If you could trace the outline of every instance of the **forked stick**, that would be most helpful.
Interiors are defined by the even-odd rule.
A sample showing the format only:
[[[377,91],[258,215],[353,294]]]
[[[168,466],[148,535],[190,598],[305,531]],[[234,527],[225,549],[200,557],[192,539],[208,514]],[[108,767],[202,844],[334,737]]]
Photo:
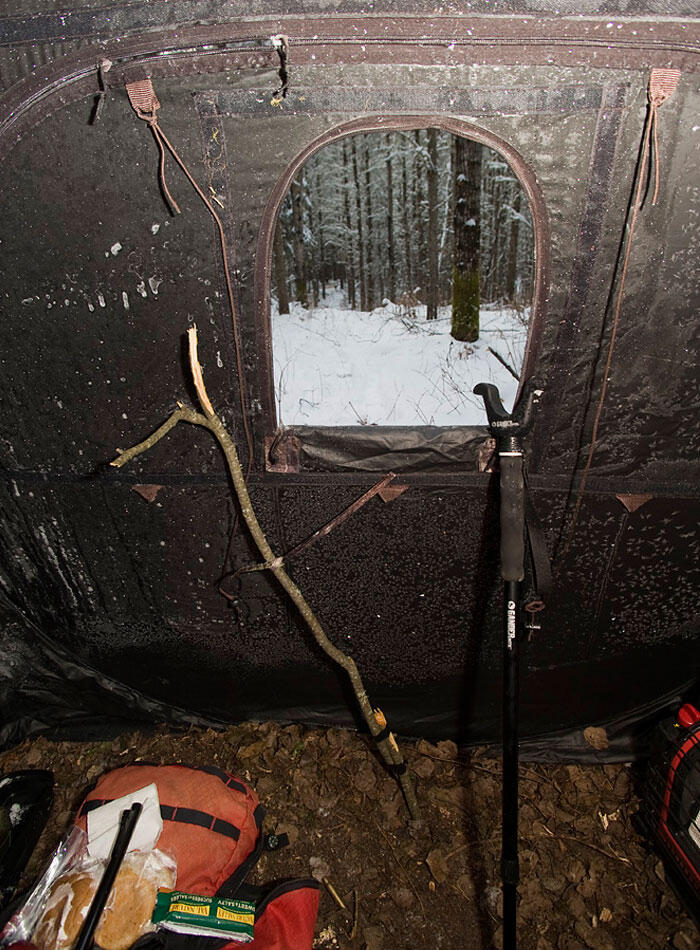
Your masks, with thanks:
[[[214,411],[205,389],[202,372],[197,355],[197,330],[193,325],[188,331],[190,367],[203,414],[181,404],[151,436],[127,450],[120,450],[117,458],[110,463],[115,467],[121,467],[153,446],[181,421],[201,426],[212,433],[222,448],[244,520],[259,551],[269,569],[297,607],[321,649],[346,672],[350,680],[364,720],[388,768],[397,776],[412,819],[418,819],[420,815],[414,787],[395,737],[387,728],[386,721],[380,710],[373,709],[354,660],[335,646],[327,636],[321,624],[300,590],[282,566],[282,559],[275,556],[255,515],[235,446],[222,422]]]

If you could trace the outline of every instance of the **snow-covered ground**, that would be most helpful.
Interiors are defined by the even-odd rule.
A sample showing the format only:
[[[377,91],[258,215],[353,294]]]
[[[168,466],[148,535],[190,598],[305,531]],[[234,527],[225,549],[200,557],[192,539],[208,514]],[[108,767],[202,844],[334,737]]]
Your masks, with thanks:
[[[317,310],[307,310],[293,302],[290,314],[279,315],[273,301],[272,326],[275,384],[279,423],[285,425],[381,425],[390,426],[486,424],[482,399],[472,394],[473,385],[481,381],[497,384],[505,407],[511,409],[518,385],[512,374],[489,352],[488,346],[499,353],[516,372],[520,372],[527,334],[526,315],[507,309],[482,309],[480,338],[473,344],[458,343],[450,335],[450,307],[442,308],[436,321],[425,321],[425,306],[416,307],[413,316],[403,307],[390,303],[369,313],[343,309],[344,301],[339,291],[332,289]]]

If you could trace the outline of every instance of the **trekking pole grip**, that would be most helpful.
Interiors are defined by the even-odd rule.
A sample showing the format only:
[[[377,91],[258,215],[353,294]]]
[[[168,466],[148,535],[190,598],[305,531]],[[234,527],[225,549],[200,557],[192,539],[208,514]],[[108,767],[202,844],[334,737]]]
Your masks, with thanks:
[[[503,406],[497,386],[490,383],[480,383],[475,386],[474,393],[483,397],[490,429],[496,441],[500,468],[500,505],[501,573],[504,581],[521,581],[524,577],[525,547],[525,492],[522,437],[532,427],[534,399],[538,392],[536,381],[528,379],[523,386],[521,397],[513,413],[508,413]]]
[[[500,453],[499,463],[500,467],[500,544],[501,574],[504,581],[522,581],[524,577],[525,549],[525,490],[522,452]]]
[[[483,398],[487,415],[489,427],[498,444],[498,449],[500,453],[508,448],[520,449],[519,440],[531,429],[533,422],[533,411],[535,400],[542,392],[537,381],[531,377],[523,384],[519,400],[512,413],[508,413],[503,406],[497,387],[490,383],[478,383],[472,391]],[[509,440],[518,440],[518,444],[509,444]]]

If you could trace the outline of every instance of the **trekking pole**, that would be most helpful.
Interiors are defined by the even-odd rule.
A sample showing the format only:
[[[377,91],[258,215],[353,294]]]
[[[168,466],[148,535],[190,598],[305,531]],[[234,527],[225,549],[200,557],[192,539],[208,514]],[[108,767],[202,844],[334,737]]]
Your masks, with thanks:
[[[141,814],[143,806],[140,802],[134,802],[129,809],[122,810],[119,827],[112,848],[109,859],[75,942],[72,950],[88,950],[93,947],[93,938],[118,873],[124,859],[136,825]]]
[[[502,835],[501,870],[503,894],[503,950],[515,950],[517,943],[516,910],[519,873],[518,850],[518,762],[519,662],[518,651],[523,629],[521,586],[525,571],[525,489],[522,438],[532,426],[534,401],[537,388],[533,380],[527,380],[523,387],[522,396],[512,414],[507,413],[502,404],[497,387],[488,383],[479,383],[472,391],[483,398],[492,435],[496,441],[500,467],[500,565],[504,588],[503,695],[503,744]]]

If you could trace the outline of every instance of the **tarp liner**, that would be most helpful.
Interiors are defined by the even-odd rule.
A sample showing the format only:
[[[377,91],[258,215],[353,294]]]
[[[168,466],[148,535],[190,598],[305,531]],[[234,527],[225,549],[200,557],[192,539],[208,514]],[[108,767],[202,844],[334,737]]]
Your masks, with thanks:
[[[339,427],[315,427],[303,426],[290,430],[299,438],[301,445],[301,469],[312,471],[333,471],[346,470],[376,472],[393,470],[399,472],[477,472],[478,450],[489,437],[487,427],[403,427],[399,429],[377,426],[354,427],[350,429]]]
[[[117,450],[143,439],[192,393],[184,373],[180,338],[190,321],[200,325],[200,354],[212,402],[242,450],[249,423],[254,452],[247,485],[273,550],[292,551],[393,470],[406,490],[389,505],[375,497],[356,515],[292,559],[290,571],[328,630],[355,658],[371,693],[398,733],[494,742],[499,732],[501,608],[497,536],[497,482],[478,469],[487,451],[485,427],[298,427],[279,442],[271,353],[269,252],[278,203],[303,160],[323,143],[357,131],[436,127],[495,143],[523,183],[534,212],[540,297],[531,363],[545,390],[526,449],[533,497],[554,562],[554,586],[528,648],[523,688],[523,735],[564,754],[580,755],[580,728],[656,710],[684,691],[696,669],[700,574],[697,541],[700,441],[697,407],[698,199],[695,147],[700,59],[693,5],[680,0],[622,0],[599,7],[530,0],[445,4],[376,0],[369,16],[360,2],[308,2],[301,13],[283,2],[72,2],[58,11],[50,0],[15,0],[0,17],[0,150],[5,178],[0,219],[2,255],[0,414],[0,587],[22,615],[6,619],[0,697],[4,745],[45,730],[80,737],[152,722],[207,724],[249,717],[352,724],[343,687],[265,572],[236,573],[257,560],[237,521],[220,454],[207,434],[179,427],[126,473],[104,473]],[[676,91],[659,113],[660,189],[639,214],[596,446],[572,544],[562,545],[590,438],[612,329],[608,318],[653,68],[682,70]],[[158,147],[129,104],[123,84],[150,78],[157,88],[163,130],[221,215],[240,323],[241,359],[237,362],[221,252],[211,216],[168,156],[166,177],[183,213],[172,218],[158,186]],[[279,102],[279,57],[270,34],[290,34],[287,99]],[[218,590],[226,573],[233,587],[231,608]],[[610,728],[615,755],[630,755]]]

